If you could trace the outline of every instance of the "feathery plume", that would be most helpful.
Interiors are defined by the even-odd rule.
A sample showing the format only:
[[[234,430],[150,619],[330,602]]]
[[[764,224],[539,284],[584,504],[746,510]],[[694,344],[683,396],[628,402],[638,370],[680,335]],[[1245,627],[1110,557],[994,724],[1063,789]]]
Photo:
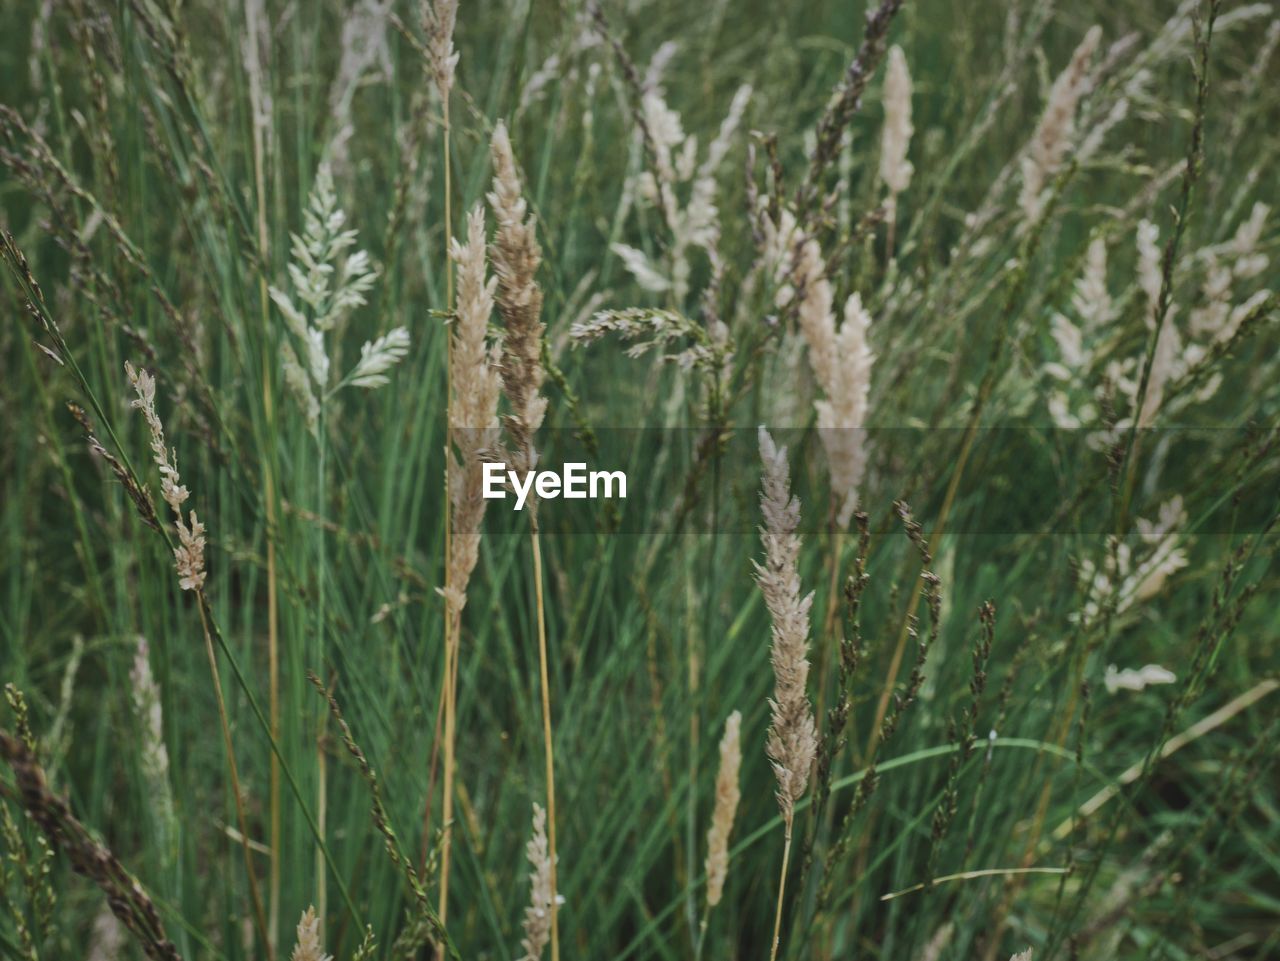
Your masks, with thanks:
[[[386,385],[390,380],[385,374],[408,354],[410,343],[409,333],[405,327],[401,326],[393,329],[383,336],[362,345],[360,359],[347,378],[347,383],[351,385],[371,389]]]
[[[458,0],[423,0],[421,11],[422,23],[427,39],[426,46],[430,70],[441,100],[447,100],[454,83],[456,67],[459,57],[453,45],[453,35],[455,30]]]
[[[541,250],[536,237],[534,217],[528,213],[505,123],[496,124],[491,143],[491,154],[494,167],[493,188],[487,197],[498,225],[490,254],[498,279],[498,306],[504,321],[502,383],[513,410],[507,421],[516,449],[515,458],[518,470],[529,471],[537,464],[533,436],[544,420],[547,400],[539,394],[545,375],[540,355],[545,327],[541,320],[542,293],[534,278],[541,261]]]
[[[1147,323],[1150,328],[1154,322],[1154,313],[1162,284],[1161,261],[1161,251],[1158,244],[1160,228],[1149,220],[1144,219],[1137,225],[1136,242],[1138,254],[1138,283],[1148,302],[1150,309],[1147,314]]]
[[[300,918],[296,930],[297,941],[291,956],[291,961],[332,961],[331,956],[324,954],[320,942],[320,920],[317,916],[313,907],[309,907]]]
[[[729,850],[728,843],[740,798],[739,775],[741,760],[740,731],[741,713],[736,710],[728,716],[719,749],[720,762],[716,782],[715,804],[711,824],[707,834],[708,850],[706,861],[708,908],[715,906],[721,901],[729,863]]]
[[[905,56],[900,46],[894,45],[889,50],[883,98],[885,115],[879,170],[880,176],[890,194],[886,203],[888,219],[894,220],[898,195],[907,190],[914,168],[907,158],[913,128],[911,119],[912,105],[912,83]]]
[[[522,961],[539,961],[550,937],[552,902],[551,862],[546,831],[546,812],[539,804],[533,803],[533,834],[527,845],[526,856],[532,867],[530,874],[531,895],[530,904],[526,909],[523,924],[525,936],[522,940],[523,956]]]
[[[483,497],[483,462],[486,452],[495,447],[498,422],[496,413],[500,388],[501,345],[487,346],[488,324],[493,311],[497,278],[486,278],[486,247],[483,209],[477,204],[468,215],[467,243],[452,240],[450,255],[457,268],[457,305],[453,333],[450,416],[453,439],[457,449],[450,462],[453,536],[450,543],[447,601],[456,617],[465,605],[467,587],[478,558],[479,530],[487,502]]]
[[[366,296],[377,278],[369,253],[363,250],[346,253],[357,243],[357,231],[345,228],[347,214],[339,207],[330,165],[320,165],[304,214],[304,233],[291,235],[293,261],[287,265],[292,293],[273,286],[268,291],[294,340],[281,340],[280,357],[285,383],[300,405],[310,432],[318,438],[320,417],[330,396],[348,385],[374,390],[389,383],[387,373],[407,355],[411,341],[407,329],[401,325],[361,347],[360,359],[339,382],[331,385],[331,365],[325,338],[353,309],[366,303]]]
[[[831,489],[838,505],[837,523],[841,530],[847,527],[858,504],[858,490],[865,472],[868,454],[863,429],[867,414],[871,372],[874,356],[869,345],[868,334],[871,318],[863,306],[859,294],[854,293],[846,302],[843,322],[835,338],[834,351],[837,362],[834,366],[826,398],[815,401],[819,428],[827,455]]]
[[[806,237],[795,249],[791,285],[779,291],[778,306],[786,306],[799,292],[798,321],[809,347],[810,365],[825,396],[815,401],[821,439],[828,458],[829,480],[840,528],[847,526],[858,503],[858,488],[865,472],[867,453],[863,428],[867,416],[871,371],[874,358],[867,339],[870,317],[856,292],[846,301],[843,322],[837,330],[834,311],[834,295],[816,239]]]
[[[1023,182],[1019,203],[1028,221],[1038,220],[1044,204],[1043,192],[1048,181],[1057,171],[1074,137],[1076,109],[1080,100],[1090,87],[1089,65],[1101,39],[1101,26],[1094,25],[1087,33],[1074,52],[1068,65],[1057,77],[1049,93],[1047,105],[1033,136],[1027,156],[1022,159]]]
[[[141,410],[150,432],[153,458],[160,471],[162,497],[172,511],[179,542],[174,549],[175,566],[178,574],[180,587],[184,590],[201,591],[206,578],[204,559],[205,529],[195,513],[191,510],[189,524],[184,516],[182,505],[189,497],[189,490],[182,485],[176,462],[176,452],[167,447],[161,422],[155,408],[155,380],[146,370],[139,371],[127,360],[125,366],[126,374],[137,396],[129,406]]]
[[[778,783],[776,794],[784,824],[784,846],[780,872],[770,961],[776,959],[779,947],[787,872],[792,844],[795,804],[804,794],[817,751],[816,725],[807,693],[809,614],[814,594],[801,597],[798,564],[800,541],[796,533],[800,511],[799,501],[791,495],[786,450],[777,448],[768,432],[761,425],[758,440],[763,467],[761,505],[764,523],[760,529],[765,553],[764,564],[752,562],[772,623],[771,661],[775,677],[774,697],[770,699],[771,722],[765,747]]]
[[[787,829],[793,821],[795,805],[805,792],[816,751],[817,736],[814,718],[807,693],[809,616],[813,593],[801,597],[798,567],[800,540],[796,532],[800,513],[799,501],[791,495],[786,448],[778,449],[769,433],[761,426],[758,436],[763,468],[761,506],[764,523],[760,529],[765,557],[763,563],[754,562],[756,577],[772,621],[771,659],[775,676],[775,694],[770,701],[771,719],[767,749],[778,783],[777,798]]]
[[[1051,391],[1048,400],[1048,409],[1056,425],[1068,429],[1077,428],[1096,417],[1096,407],[1088,401],[1073,409],[1072,399],[1067,392],[1068,388],[1084,380],[1094,367],[1097,359],[1095,352],[1103,328],[1116,317],[1117,312],[1109,293],[1107,282],[1107,252],[1105,240],[1100,235],[1091,241],[1086,252],[1084,271],[1076,281],[1071,303],[1078,322],[1059,312],[1052,316],[1050,331],[1058,349],[1058,360],[1044,364],[1045,373],[1060,384]]]

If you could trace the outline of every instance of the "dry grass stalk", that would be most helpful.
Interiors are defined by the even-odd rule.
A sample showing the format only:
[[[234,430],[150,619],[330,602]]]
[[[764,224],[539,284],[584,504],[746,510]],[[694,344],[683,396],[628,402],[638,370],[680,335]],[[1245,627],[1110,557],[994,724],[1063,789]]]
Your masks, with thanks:
[[[452,336],[450,425],[456,451],[450,466],[453,534],[449,557],[450,576],[447,600],[454,615],[459,616],[466,602],[467,585],[478,559],[479,529],[487,501],[483,498],[483,464],[485,455],[497,442],[497,407],[501,384],[501,346],[487,344],[488,324],[493,311],[497,278],[486,278],[484,211],[477,205],[468,216],[468,236],[465,244],[453,241],[450,254],[456,265],[458,299]]]
[[[781,291],[778,300],[784,305],[799,296],[797,319],[809,347],[810,365],[825,397],[815,402],[821,439],[828,458],[830,485],[838,530],[845,529],[858,505],[858,489],[866,470],[867,456],[864,431],[873,359],[867,336],[871,319],[856,292],[846,301],[843,321],[837,329],[834,308],[834,294],[817,241],[806,237],[795,247],[792,272],[792,284]]]
[[[1087,33],[1074,52],[1068,65],[1056,79],[1050,91],[1046,108],[1032,139],[1028,155],[1022,161],[1023,184],[1018,202],[1028,221],[1038,220],[1044,209],[1044,188],[1057,171],[1072,142],[1075,131],[1075,113],[1080,100],[1091,85],[1090,64],[1101,39],[1101,28],[1095,25]]]
[[[421,17],[426,39],[428,66],[442,102],[447,102],[454,83],[456,68],[459,56],[453,45],[453,39],[459,0],[423,0],[421,7]]]
[[[796,802],[804,795],[816,749],[816,727],[807,693],[809,616],[813,593],[801,597],[798,564],[801,542],[796,532],[800,513],[800,501],[791,495],[786,447],[779,449],[765,429],[759,429],[759,444],[763,467],[761,506],[764,522],[760,532],[765,551],[765,562],[755,564],[756,576],[772,621],[771,660],[775,675],[775,694],[770,703],[772,716],[767,749],[778,783],[777,796],[783,819],[790,828]]]
[[[320,920],[315,911],[314,907],[309,907],[300,918],[296,930],[296,944],[291,956],[291,961],[332,961],[332,957],[324,953],[321,946],[320,933]]]
[[[50,790],[45,773],[28,744],[21,738],[0,729],[0,756],[13,770],[22,804],[52,843],[67,855],[74,870],[90,879],[104,892],[112,912],[134,936],[152,961],[182,961],[178,951],[168,939],[154,903],[140,884],[123,866],[110,850],[95,840],[87,828],[73,816],[66,801]]]
[[[152,454],[161,474],[161,495],[173,512],[179,545],[173,549],[180,588],[195,592],[209,666],[227,757],[230,786],[233,796],[255,923],[267,946],[268,959],[274,956],[268,932],[267,917],[261,899],[253,860],[249,847],[250,835],[226,705],[220,678],[203,587],[206,577],[204,562],[205,530],[192,510],[189,525],[184,519],[182,505],[190,496],[188,489],[182,485],[176,462],[176,453],[167,447],[162,424],[155,407],[155,380],[148,372],[138,370],[126,360],[126,374],[137,396],[130,405],[142,412],[150,433]]]
[[[539,393],[546,375],[540,357],[545,327],[540,318],[543,295],[534,278],[541,261],[541,250],[536,237],[534,219],[528,212],[505,123],[499,122],[495,128],[491,143],[494,177],[488,199],[498,225],[490,251],[498,279],[498,304],[504,323],[502,384],[513,409],[506,422],[514,443],[517,470],[531,470],[537,462],[532,437],[543,422],[548,401]]]
[[[552,863],[548,845],[546,812],[539,804],[533,803],[533,834],[527,845],[526,856],[532,868],[530,875],[530,905],[526,908],[523,923],[525,935],[521,942],[524,953],[521,961],[539,961],[550,939],[551,919],[554,899],[552,877]]]
[[[540,392],[545,375],[541,354],[545,327],[540,318],[543,295],[534,278],[541,261],[541,250],[536,238],[534,218],[528,213],[505,123],[499,122],[492,135],[491,152],[494,167],[493,190],[487,195],[498,227],[490,249],[498,280],[498,306],[504,322],[502,383],[512,411],[505,421],[514,444],[513,467],[520,472],[533,470],[538,460],[533,438],[544,419],[547,402]],[[551,892],[550,944],[552,961],[559,961],[555,784],[550,691],[541,551],[537,515],[537,500],[532,499],[530,514],[531,540],[538,640],[547,794],[547,825]]]
[[[189,496],[189,490],[183,485],[177,468],[176,453],[166,446],[163,427],[155,408],[155,380],[148,372],[138,370],[127,360],[124,369],[137,396],[130,406],[141,410],[150,432],[153,457],[161,475],[161,495],[173,513],[179,543],[173,552],[180,585],[183,590],[201,591],[206,578],[204,558],[205,530],[194,511],[190,511],[190,523],[184,517],[182,506]]]
[[[718,905],[721,901],[729,863],[728,843],[740,798],[739,777],[741,762],[740,727],[741,712],[734,710],[727,719],[719,750],[720,762],[716,783],[716,794],[711,826],[708,832],[708,852],[706,862],[708,908]]]
[[[766,749],[778,783],[776,794],[785,827],[784,848],[770,961],[777,957],[786,877],[792,841],[795,806],[805,792],[817,749],[816,725],[807,692],[809,616],[813,593],[801,597],[798,564],[801,542],[796,532],[800,514],[799,501],[791,495],[786,448],[778,448],[764,427],[759,428],[759,444],[763,467],[761,506],[764,522],[760,532],[765,551],[764,563],[756,563],[756,576],[772,621],[771,659],[775,677],[775,694],[770,701],[771,719]]]
[[[914,169],[907,157],[913,131],[912,120],[912,83],[905,56],[900,46],[894,44],[889,51],[883,96],[885,115],[879,169],[880,177],[887,189],[886,214],[892,232],[896,220],[897,198],[909,185]]]
[[[487,328],[493,310],[496,279],[486,279],[484,215],[479,204],[469,213],[467,243],[452,241],[450,253],[457,269],[458,299],[449,355],[450,406],[449,415],[450,432],[456,451],[450,451],[448,490],[451,506],[445,585],[446,613],[446,655],[444,713],[443,839],[441,849],[441,915],[447,917],[448,882],[450,874],[456,730],[456,699],[459,639],[462,611],[466,603],[468,584],[478,559],[480,527],[487,502],[483,496],[483,464],[485,453],[497,444],[497,406],[500,389],[500,346],[487,347]]]

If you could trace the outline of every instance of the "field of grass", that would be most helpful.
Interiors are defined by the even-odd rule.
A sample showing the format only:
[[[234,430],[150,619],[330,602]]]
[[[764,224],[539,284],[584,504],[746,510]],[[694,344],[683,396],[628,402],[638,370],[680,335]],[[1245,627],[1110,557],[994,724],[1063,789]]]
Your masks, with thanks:
[[[817,0],[795,5],[659,0],[434,0],[0,0],[0,413],[0,952],[1,959],[582,959],[586,961],[1257,959],[1280,957],[1280,324],[1280,82],[1280,7],[1232,0]],[[627,498],[487,500],[478,495],[483,462],[625,471]]]

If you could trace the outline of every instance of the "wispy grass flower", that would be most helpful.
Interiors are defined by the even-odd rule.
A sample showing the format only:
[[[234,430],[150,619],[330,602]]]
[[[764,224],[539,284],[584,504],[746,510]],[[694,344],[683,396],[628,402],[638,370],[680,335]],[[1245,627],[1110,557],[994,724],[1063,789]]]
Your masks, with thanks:
[[[718,905],[722,898],[729,865],[729,840],[740,798],[739,777],[742,757],[740,739],[741,713],[735,710],[727,718],[719,749],[719,766],[716,782],[715,803],[710,827],[707,834],[708,851],[706,860],[707,888],[706,900],[709,908]]]
[[[914,169],[907,156],[913,131],[912,120],[912,83],[905,56],[900,46],[894,45],[889,49],[883,96],[885,117],[882,135],[879,174],[888,192],[886,203],[886,217],[892,227],[896,222],[897,197],[908,188]]]
[[[777,955],[796,803],[804,796],[817,750],[817,730],[807,690],[809,663],[807,658],[812,592],[802,597],[798,566],[801,543],[797,531],[800,514],[800,502],[791,495],[786,447],[779,449],[763,426],[758,434],[763,470],[761,495],[763,563],[755,563],[756,578],[770,615],[772,628],[771,660],[775,677],[767,751],[777,782],[776,796],[783,820],[785,833],[771,959]]]
[[[332,961],[332,957],[324,953],[321,946],[320,933],[320,920],[313,907],[309,907],[300,918],[296,930],[296,944],[291,955],[290,961]]]
[[[530,904],[526,908],[523,922],[524,936],[521,943],[523,950],[522,961],[539,961],[550,940],[553,903],[555,897],[552,879],[552,857],[548,847],[546,810],[534,802],[532,823],[533,833],[526,847],[526,857],[532,869],[529,875],[530,883]]]
[[[362,250],[351,251],[357,241],[357,231],[346,228],[346,213],[339,208],[330,166],[321,164],[304,213],[304,233],[292,235],[292,261],[287,265],[291,291],[272,286],[270,292],[292,338],[281,341],[281,361],[285,382],[300,405],[310,431],[319,438],[325,404],[339,390],[350,385],[373,390],[390,382],[386,374],[407,355],[411,338],[403,325],[363,345],[358,363],[336,383],[332,381],[330,354],[325,338],[358,306],[364,305],[377,276],[368,253]]]
[[[1045,188],[1056,173],[1074,138],[1076,113],[1079,102],[1091,85],[1090,66],[1102,36],[1101,27],[1095,25],[1087,33],[1074,52],[1066,68],[1058,75],[1048,95],[1046,107],[1033,137],[1027,154],[1022,161],[1022,185],[1019,204],[1028,222],[1037,221],[1043,211]]]
[[[139,370],[126,360],[124,369],[137,397],[131,403],[132,407],[141,411],[150,433],[153,458],[160,472],[162,498],[171,509],[178,541],[173,553],[180,586],[183,590],[199,591],[205,583],[206,574],[204,554],[205,546],[205,529],[193,509],[187,519],[182,506],[190,496],[189,490],[183,485],[178,471],[176,452],[167,447],[162,423],[156,411],[154,377],[144,370]]]

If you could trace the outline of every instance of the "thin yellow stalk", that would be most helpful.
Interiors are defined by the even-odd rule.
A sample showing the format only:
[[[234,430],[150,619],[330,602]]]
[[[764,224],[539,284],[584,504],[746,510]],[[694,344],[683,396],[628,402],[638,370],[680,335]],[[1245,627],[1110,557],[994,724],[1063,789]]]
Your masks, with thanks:
[[[786,879],[792,843],[792,823],[789,819],[785,826],[785,835],[783,856],[779,882],[779,888],[775,916],[775,922],[770,957],[770,961],[776,961],[780,940],[780,934],[782,918]]]

